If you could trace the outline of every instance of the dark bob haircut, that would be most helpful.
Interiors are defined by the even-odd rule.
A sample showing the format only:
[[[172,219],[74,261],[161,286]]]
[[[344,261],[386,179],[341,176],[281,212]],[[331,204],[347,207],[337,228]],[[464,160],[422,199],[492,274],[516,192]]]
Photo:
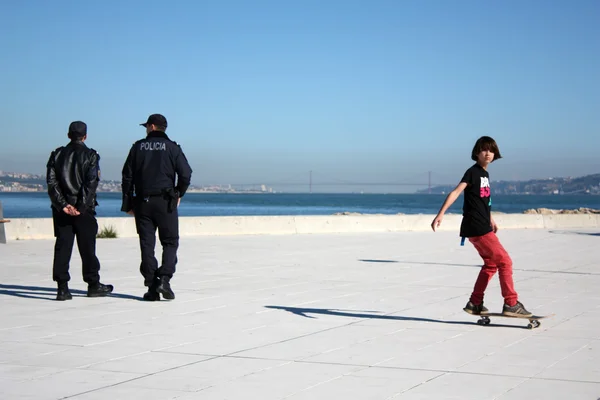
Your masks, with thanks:
[[[489,151],[494,153],[494,158],[492,162],[501,158],[502,158],[497,144],[494,139],[488,136],[483,136],[478,139],[473,148],[471,157],[473,161],[478,161],[478,154],[482,151]]]

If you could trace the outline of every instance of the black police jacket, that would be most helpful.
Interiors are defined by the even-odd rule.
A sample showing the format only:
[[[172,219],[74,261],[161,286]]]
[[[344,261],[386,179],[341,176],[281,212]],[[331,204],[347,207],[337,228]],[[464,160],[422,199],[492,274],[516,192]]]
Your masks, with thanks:
[[[56,149],[51,154],[48,161],[46,178],[48,189],[48,193],[54,208],[60,211],[69,204],[73,206],[80,212],[84,212],[89,209],[94,210],[96,205],[96,192],[100,177],[99,161],[101,156],[93,149],[89,148],[81,141],[74,140],[67,145]]]
[[[146,138],[134,143],[125,162],[122,172],[122,188],[123,200],[121,210],[127,212],[134,208],[134,198],[159,195],[168,192],[176,191],[178,197],[182,197],[190,186],[192,170],[180,146],[169,138],[164,132],[154,131],[148,134]]]

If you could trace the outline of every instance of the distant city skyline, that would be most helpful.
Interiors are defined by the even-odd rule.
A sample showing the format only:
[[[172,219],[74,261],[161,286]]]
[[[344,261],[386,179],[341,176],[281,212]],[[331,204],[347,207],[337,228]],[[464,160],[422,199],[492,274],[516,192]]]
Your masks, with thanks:
[[[50,151],[68,141],[66,133],[70,121],[83,120],[88,124],[88,145],[100,152],[103,178],[117,180],[131,144],[146,135],[140,124],[153,112],[165,114],[169,123],[167,134],[181,145],[193,169],[192,184],[282,182],[293,178],[307,182],[312,169],[315,182],[325,178],[367,183],[425,181],[430,170],[435,184],[458,182],[471,163],[470,153],[475,140],[484,134],[496,138],[504,158],[490,167],[492,180],[521,180],[557,176],[581,176],[600,171],[600,76],[600,1],[588,0],[574,2],[506,1],[494,4],[472,0],[419,2],[342,0],[290,2],[271,0],[182,1],[171,3],[154,0],[87,2],[52,2],[25,0],[4,4],[0,40],[5,62],[0,65],[0,115],[2,122],[0,169],[43,174]],[[85,27],[74,31],[73,20]],[[402,190],[391,187],[376,190]]]
[[[446,193],[454,187],[454,183],[429,182],[425,185],[416,183],[398,183],[386,185],[379,183],[337,182],[314,182],[310,182],[248,183],[244,184],[226,183],[204,184],[192,184],[187,192],[208,193],[373,193]],[[493,191],[497,194],[514,194],[521,193],[528,194],[532,192],[539,194],[600,194],[600,173],[581,176],[544,177],[530,180],[492,180]],[[31,174],[20,172],[0,170],[0,192],[29,191],[44,191],[44,176],[39,174]],[[121,192],[120,180],[112,180],[102,179],[98,187],[98,191],[105,192]],[[308,174],[311,179],[313,174]]]

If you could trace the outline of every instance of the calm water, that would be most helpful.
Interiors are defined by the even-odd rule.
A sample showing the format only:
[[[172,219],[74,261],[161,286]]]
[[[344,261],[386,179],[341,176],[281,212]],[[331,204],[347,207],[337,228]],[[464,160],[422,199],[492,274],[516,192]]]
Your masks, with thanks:
[[[437,213],[446,195],[412,194],[213,194],[189,193],[183,198],[180,208],[180,216],[227,216],[250,215],[329,215],[338,212],[354,212],[370,214],[432,214]],[[494,210],[509,213],[520,213],[527,209],[536,208],[572,209],[581,207],[600,208],[600,196],[570,195],[545,196],[525,195],[493,195]],[[50,202],[46,193],[0,193],[5,218],[40,218],[51,217]],[[97,209],[98,217],[126,216],[120,211],[121,203],[121,193],[98,193],[98,200],[100,205]],[[461,213],[462,204],[461,196],[448,212]]]

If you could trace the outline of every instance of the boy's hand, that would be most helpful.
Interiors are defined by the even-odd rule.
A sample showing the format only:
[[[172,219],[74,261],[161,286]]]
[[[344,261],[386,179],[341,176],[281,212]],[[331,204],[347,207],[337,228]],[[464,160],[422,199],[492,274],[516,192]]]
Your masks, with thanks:
[[[492,225],[493,232],[496,233],[498,230],[499,229],[497,223],[496,225],[495,221],[492,221],[491,225]]]
[[[491,216],[490,215],[491,226],[494,233],[496,233],[498,230],[499,229],[498,226],[495,221],[493,217]]]
[[[431,226],[434,232],[438,226],[439,227],[442,221],[443,217],[442,215],[437,215],[434,219],[431,225]]]

